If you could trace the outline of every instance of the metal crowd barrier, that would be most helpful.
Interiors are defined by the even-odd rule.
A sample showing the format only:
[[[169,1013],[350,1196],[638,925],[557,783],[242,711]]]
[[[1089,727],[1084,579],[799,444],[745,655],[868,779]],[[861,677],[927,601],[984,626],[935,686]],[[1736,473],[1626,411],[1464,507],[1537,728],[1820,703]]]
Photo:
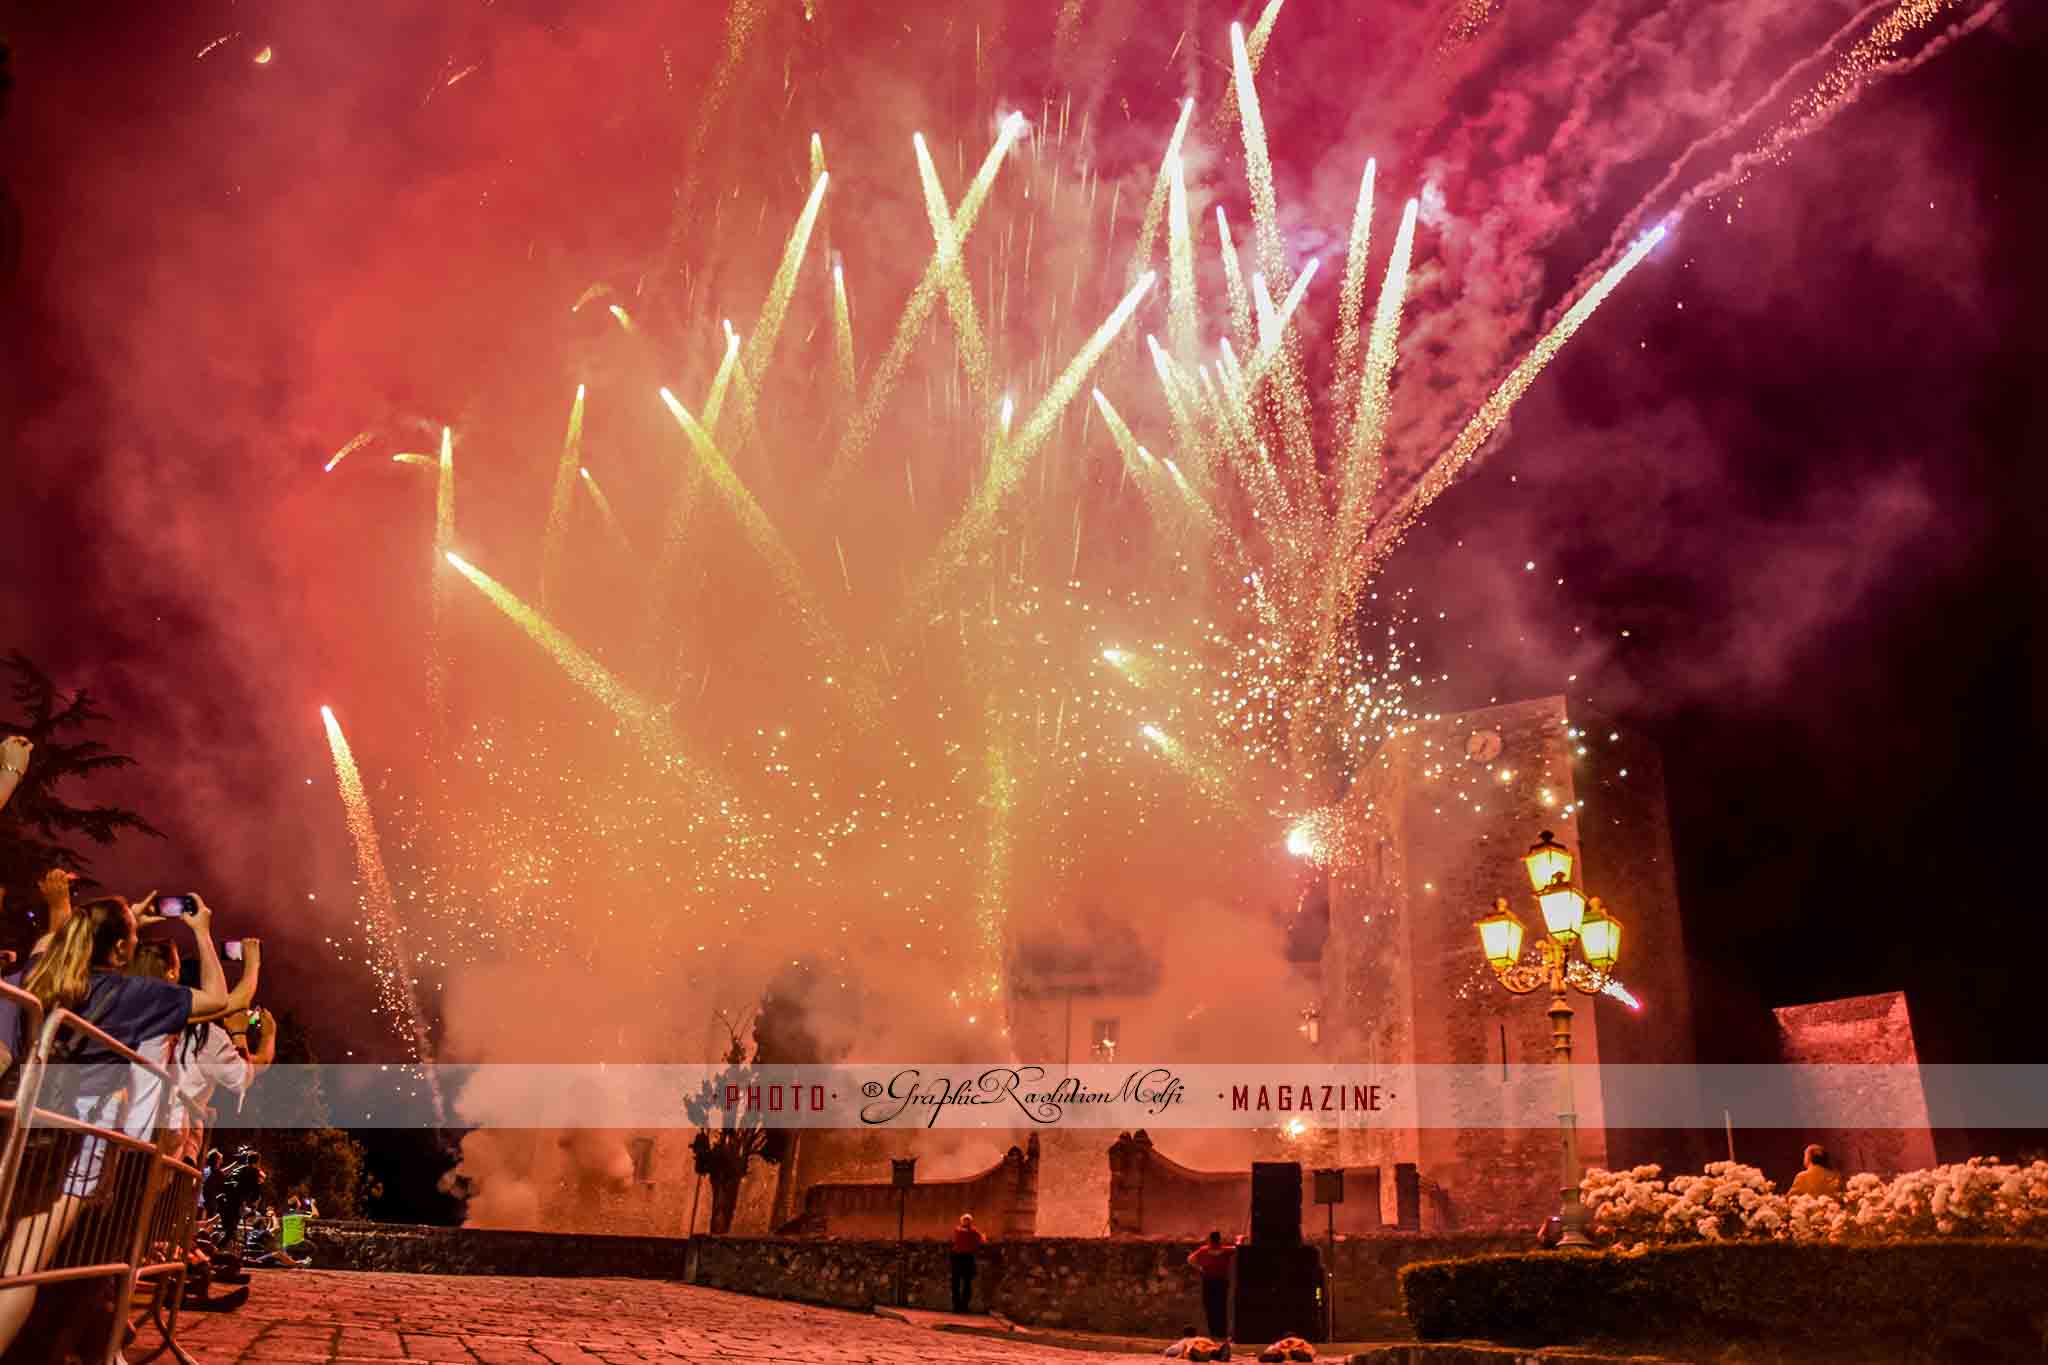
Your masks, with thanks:
[[[114,1308],[102,1360],[112,1362],[120,1352],[137,1290],[147,1285],[154,1293],[146,1313],[163,1341],[150,1357],[168,1350],[186,1365],[197,1364],[174,1339],[202,1177],[195,1164],[159,1147],[160,1117],[171,1103],[185,1106],[187,1132],[196,1132],[203,1152],[207,1115],[176,1093],[175,1078],[167,1067],[144,1058],[66,1008],[45,1015],[37,999],[0,981],[0,994],[22,1013],[22,1038],[36,1040],[23,1063],[16,1092],[0,1098],[0,1122],[7,1124],[0,1165],[0,1292],[79,1280],[106,1279],[113,1284]],[[129,1070],[120,1089],[102,1095],[75,1093],[73,1068],[50,1069],[56,1041],[66,1033],[122,1060],[103,1064],[151,1072],[160,1086],[158,1114],[130,1115]]]

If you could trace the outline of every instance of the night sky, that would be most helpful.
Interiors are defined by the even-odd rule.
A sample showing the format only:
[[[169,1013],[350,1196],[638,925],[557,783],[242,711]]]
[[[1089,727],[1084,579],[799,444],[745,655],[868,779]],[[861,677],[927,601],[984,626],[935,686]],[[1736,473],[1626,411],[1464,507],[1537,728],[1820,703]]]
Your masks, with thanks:
[[[2038,86],[2048,49],[2039,8],[2019,4],[1918,70],[1884,83],[1736,191],[1694,209],[1540,380],[1483,457],[1396,556],[1386,580],[1428,600],[1424,658],[1448,674],[1441,709],[1567,691],[1661,738],[1706,1056],[1739,1054],[1766,1005],[1905,988],[1927,1057],[2038,1061],[2040,721],[2038,463],[2048,446],[2042,394],[2048,139]],[[694,105],[640,95],[707,79],[719,25],[685,22],[664,73],[632,6],[500,5],[433,20],[215,5],[0,7],[16,83],[0,134],[0,169],[21,215],[21,261],[0,284],[10,532],[0,539],[0,639],[103,697],[139,770],[107,785],[173,836],[101,854],[95,870],[118,887],[193,885],[277,946],[271,1004],[325,1008],[327,1049],[389,1050],[360,973],[323,962],[349,889],[349,852],[314,708],[334,700],[360,747],[416,725],[419,500],[389,494],[390,470],[319,467],[353,432],[397,411],[452,411],[567,281],[623,272],[659,245]],[[1346,62],[1366,39],[1353,7],[1291,0],[1265,70],[1282,195],[1313,206],[1295,240],[1330,235],[1366,151],[1403,196],[1433,177],[1454,217],[1483,198],[1480,176],[1535,161],[1546,186],[1575,184],[1574,160],[1525,130],[1511,147],[1493,78],[1520,72],[1553,123],[1592,34],[1504,6],[1495,32],[1455,59],[1380,53],[1355,90]],[[1701,124],[1644,58],[1601,77],[1631,114],[1585,166],[1585,188],[1515,216],[1530,251],[1444,250],[1416,307],[1424,318],[1480,316],[1502,338],[1478,344],[1455,323],[1417,329],[1413,363],[1491,376]],[[972,37],[850,17],[795,70],[898,140],[912,118],[974,103],[922,73]],[[1181,87],[1172,31],[1108,2],[1077,80],[1139,151],[1106,151],[1146,177]],[[1739,106],[1818,40],[1804,30],[1777,49],[1745,28],[1744,6],[1676,4],[1706,17],[1677,35],[1679,70],[1722,37],[1756,47],[1731,69]],[[1013,21],[1015,76],[990,87],[1031,104],[1055,63],[1046,18]],[[1612,4],[1603,11],[1650,52],[1655,6]],[[1366,109],[1407,64],[1424,90],[1380,118]],[[552,389],[525,464],[543,469],[560,426]],[[1214,37],[1245,9],[1189,3],[1191,20]],[[1426,6],[1387,6],[1391,28],[1423,32]],[[598,77],[636,53],[617,90]]]

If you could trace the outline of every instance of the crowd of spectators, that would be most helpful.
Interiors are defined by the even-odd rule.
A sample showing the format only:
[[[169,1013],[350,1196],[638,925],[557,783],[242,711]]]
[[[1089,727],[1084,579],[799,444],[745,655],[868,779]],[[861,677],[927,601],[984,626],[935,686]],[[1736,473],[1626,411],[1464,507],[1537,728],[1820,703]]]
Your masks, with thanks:
[[[113,894],[73,903],[74,872],[52,867],[38,885],[48,913],[47,927],[17,968],[10,952],[0,964],[6,984],[36,999],[45,1015],[64,1008],[163,1071],[139,1066],[90,1035],[68,1030],[55,1039],[36,1108],[150,1143],[164,1158],[198,1165],[204,1141],[202,1118],[232,1096],[236,1107],[276,1054],[277,1021],[254,1003],[262,966],[261,942],[249,937],[229,946],[241,969],[232,987],[213,930],[213,912],[197,894],[129,899]],[[62,1261],[66,1240],[112,1193],[113,1143],[85,1132],[53,1128],[30,1136],[52,1147],[23,1163],[5,1215],[0,1277],[32,1275]],[[195,1246],[179,1249],[197,1265],[208,1260],[200,1238],[240,1259],[245,1237],[253,1236],[258,1256],[290,1262],[277,1239],[277,1212],[254,1198],[237,1197],[224,1209],[206,1203],[229,1192],[215,1152],[199,1180]],[[36,1039],[27,1035],[17,998],[0,996],[0,1093],[12,1095]],[[7,1353],[33,1310],[36,1286],[0,1287],[0,1356]],[[14,794],[33,753],[28,741],[12,736],[0,742],[0,806]],[[260,1194],[262,1170],[247,1148],[249,1178],[233,1182]],[[157,1166],[150,1200],[170,1197]],[[248,1230],[240,1226],[244,1207],[257,1214]]]

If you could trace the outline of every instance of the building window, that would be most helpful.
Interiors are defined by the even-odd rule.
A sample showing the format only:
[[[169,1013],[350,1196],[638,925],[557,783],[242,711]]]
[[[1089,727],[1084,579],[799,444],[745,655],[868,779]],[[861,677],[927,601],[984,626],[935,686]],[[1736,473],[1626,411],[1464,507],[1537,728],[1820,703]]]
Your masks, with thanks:
[[[636,1137],[628,1141],[628,1149],[632,1164],[632,1176],[635,1181],[644,1184],[653,1184],[652,1165],[655,1140],[651,1137]]]
[[[1114,1063],[1120,1042],[1119,1020],[1115,1018],[1095,1019],[1091,1031],[1091,1054],[1096,1062]]]

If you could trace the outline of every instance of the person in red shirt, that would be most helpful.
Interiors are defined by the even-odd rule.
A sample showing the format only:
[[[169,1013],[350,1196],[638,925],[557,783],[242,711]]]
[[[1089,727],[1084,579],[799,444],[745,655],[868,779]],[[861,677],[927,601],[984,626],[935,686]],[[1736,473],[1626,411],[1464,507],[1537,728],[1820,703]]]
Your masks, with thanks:
[[[971,1214],[962,1214],[953,1236],[951,1260],[951,1279],[953,1311],[962,1315],[969,1312],[977,1269],[976,1255],[985,1242],[984,1235],[974,1226]]]
[[[1203,1303],[1209,1334],[1214,1339],[1227,1342],[1229,1338],[1228,1321],[1230,1275],[1236,1249],[1235,1245],[1225,1245],[1220,1232],[1212,1230],[1205,1244],[1197,1248],[1188,1259],[1187,1264],[1200,1272]]]

